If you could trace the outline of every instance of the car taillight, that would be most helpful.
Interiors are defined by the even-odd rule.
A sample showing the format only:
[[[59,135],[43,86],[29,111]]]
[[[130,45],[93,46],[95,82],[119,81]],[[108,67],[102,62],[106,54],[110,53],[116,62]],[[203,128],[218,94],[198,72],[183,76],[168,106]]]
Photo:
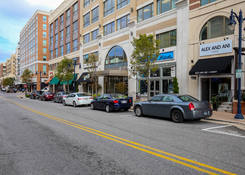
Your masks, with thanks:
[[[91,99],[93,99],[93,97],[88,98]]]
[[[83,98],[78,98],[78,100],[83,100]]]
[[[115,103],[115,104],[119,102],[118,100],[114,100],[113,103]]]
[[[189,104],[189,108],[192,112],[195,108],[195,107],[193,103],[191,103]]]
[[[129,103],[132,103],[132,101],[133,100],[129,99]]]

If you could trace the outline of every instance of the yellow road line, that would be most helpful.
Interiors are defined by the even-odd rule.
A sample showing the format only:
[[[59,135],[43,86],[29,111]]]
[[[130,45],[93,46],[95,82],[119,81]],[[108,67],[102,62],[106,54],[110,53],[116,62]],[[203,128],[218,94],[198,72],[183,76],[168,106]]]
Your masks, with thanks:
[[[194,164],[200,166],[225,174],[230,175],[234,175],[236,174],[208,165],[183,157],[157,149],[135,142],[115,136],[95,129],[89,128],[85,126],[74,123],[57,117],[37,111],[35,110],[12,101],[4,98],[6,100],[20,107],[32,112],[48,118],[65,124],[79,129],[96,135],[122,144],[133,148],[147,153],[167,160],[171,161],[202,172],[212,175],[216,175],[216,173],[203,169],[193,165],[191,165]],[[185,162],[193,163],[189,164],[181,161],[180,160],[187,161]],[[167,156],[161,155],[163,154],[165,154]],[[173,159],[176,158],[181,160]],[[162,154],[160,154],[158,153],[162,153]],[[167,157],[168,156],[172,157]]]

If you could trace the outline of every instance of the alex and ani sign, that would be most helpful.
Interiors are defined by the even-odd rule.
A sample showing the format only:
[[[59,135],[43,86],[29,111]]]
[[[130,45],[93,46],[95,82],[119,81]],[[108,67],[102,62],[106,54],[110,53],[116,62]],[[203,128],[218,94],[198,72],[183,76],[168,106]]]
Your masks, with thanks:
[[[206,56],[219,54],[230,53],[232,52],[232,40],[223,40],[225,41],[217,42],[216,42],[205,44],[200,45],[200,56]]]

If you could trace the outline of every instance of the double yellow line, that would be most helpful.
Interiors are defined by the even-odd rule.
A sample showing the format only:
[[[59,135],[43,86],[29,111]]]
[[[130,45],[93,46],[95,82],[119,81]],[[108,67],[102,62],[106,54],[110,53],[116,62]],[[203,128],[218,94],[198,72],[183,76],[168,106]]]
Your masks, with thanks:
[[[91,128],[60,118],[44,113],[41,112],[22,105],[8,99],[4,98],[5,100],[10,102],[24,109],[32,112],[39,115],[53,120],[73,127],[84,131],[101,137],[110,140],[127,146],[135,149],[155,156],[160,158],[165,159],[184,166],[194,169],[201,172],[206,173],[210,175],[217,175],[221,173],[223,174],[230,175],[235,175],[235,173],[233,173],[205,164],[183,157],[154,148],[135,142],[122,138],[103,132],[95,129]]]

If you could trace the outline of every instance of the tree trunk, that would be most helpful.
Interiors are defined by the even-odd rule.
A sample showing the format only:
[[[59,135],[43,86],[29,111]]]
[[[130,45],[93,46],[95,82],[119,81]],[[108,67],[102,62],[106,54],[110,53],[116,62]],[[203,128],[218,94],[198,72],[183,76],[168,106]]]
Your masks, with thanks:
[[[98,86],[97,81],[97,77],[95,77],[95,84],[96,94],[96,98],[98,94]]]
[[[147,77],[147,100],[150,100],[150,69],[149,69]]]
[[[67,85],[68,93],[70,92],[69,85],[69,81],[67,81]]]
[[[64,92],[66,92],[66,85],[64,83],[63,86]]]

